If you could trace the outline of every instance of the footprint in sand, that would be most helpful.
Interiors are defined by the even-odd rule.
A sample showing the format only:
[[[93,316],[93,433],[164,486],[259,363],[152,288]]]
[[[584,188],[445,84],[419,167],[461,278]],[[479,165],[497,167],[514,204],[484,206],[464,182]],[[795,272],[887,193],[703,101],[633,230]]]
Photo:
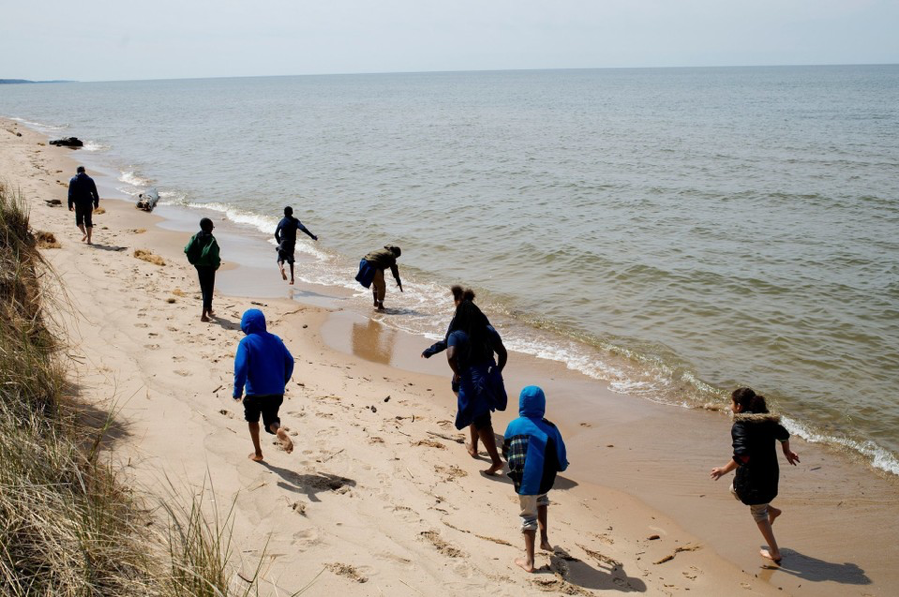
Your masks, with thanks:
[[[321,543],[319,533],[316,529],[312,528],[293,533],[291,545],[295,547],[300,553],[316,546]]]
[[[346,577],[358,583],[366,583],[369,579],[361,573],[358,569],[350,565],[341,563],[326,563],[325,566],[328,570],[337,575]]]
[[[422,538],[432,544],[442,555],[453,558],[467,557],[465,553],[459,549],[451,545],[443,539],[437,531],[422,531],[420,534]]]
[[[148,328],[149,326],[149,324],[145,323],[137,323],[133,326],[140,328]]]
[[[301,501],[297,501],[290,504],[290,508],[300,515],[306,516],[305,512],[306,510],[306,504]]]
[[[187,377],[191,375],[192,374],[188,371],[182,370],[176,370],[173,372],[180,376]]]
[[[148,344],[143,347],[149,350],[156,350],[160,348],[160,345],[158,344]]]

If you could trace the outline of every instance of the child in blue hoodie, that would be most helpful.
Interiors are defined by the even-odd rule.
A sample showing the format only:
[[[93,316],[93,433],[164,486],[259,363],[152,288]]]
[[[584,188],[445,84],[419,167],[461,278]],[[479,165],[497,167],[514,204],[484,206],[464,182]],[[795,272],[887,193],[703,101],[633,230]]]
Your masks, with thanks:
[[[528,386],[521,391],[519,402],[519,417],[509,423],[504,436],[503,455],[509,464],[509,475],[519,496],[520,506],[521,528],[525,539],[526,559],[516,558],[515,563],[528,572],[535,572],[534,561],[536,530],[540,529],[541,549],[549,552],[553,549],[548,540],[547,523],[548,492],[553,486],[557,472],[566,470],[568,466],[565,446],[560,433],[554,424],[544,418],[546,399],[543,390],[536,386]]]
[[[282,403],[286,384],[291,377],[294,366],[294,359],[280,338],[267,332],[264,314],[259,309],[248,309],[241,319],[241,329],[246,335],[239,343],[235,358],[233,399],[240,401],[246,387],[246,397],[242,400],[255,452],[248,457],[257,463],[263,460],[260,442],[259,418],[261,413],[266,432],[277,436],[283,449],[288,453],[292,452],[293,444],[280,422],[278,411]]]

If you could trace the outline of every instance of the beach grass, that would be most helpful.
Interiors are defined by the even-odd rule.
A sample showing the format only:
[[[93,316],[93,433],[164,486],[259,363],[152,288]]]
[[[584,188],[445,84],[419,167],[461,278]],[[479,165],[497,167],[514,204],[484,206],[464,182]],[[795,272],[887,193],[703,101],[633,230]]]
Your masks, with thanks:
[[[29,209],[21,194],[0,182],[0,597],[51,596],[153,596],[166,597],[247,595],[258,589],[257,574],[236,591],[230,584],[230,515],[209,521],[202,510],[202,491],[188,507],[179,507],[177,500],[165,500],[163,508],[147,509],[143,500],[121,483],[112,467],[101,460],[101,446],[113,421],[113,415],[101,416],[99,425],[88,425],[84,419],[85,406],[71,397],[61,343],[46,320],[46,307],[54,298],[47,289],[60,287],[45,280],[56,277],[38,250],[38,240],[29,227]],[[153,532],[157,525],[168,532]]]

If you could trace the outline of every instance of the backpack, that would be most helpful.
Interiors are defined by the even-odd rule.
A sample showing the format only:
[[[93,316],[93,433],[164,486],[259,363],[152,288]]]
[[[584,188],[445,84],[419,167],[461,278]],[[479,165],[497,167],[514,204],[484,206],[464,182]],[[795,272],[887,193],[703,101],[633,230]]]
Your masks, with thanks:
[[[202,255],[203,249],[198,239],[198,234],[193,236],[184,250],[187,256],[189,263],[193,265],[199,261]]]

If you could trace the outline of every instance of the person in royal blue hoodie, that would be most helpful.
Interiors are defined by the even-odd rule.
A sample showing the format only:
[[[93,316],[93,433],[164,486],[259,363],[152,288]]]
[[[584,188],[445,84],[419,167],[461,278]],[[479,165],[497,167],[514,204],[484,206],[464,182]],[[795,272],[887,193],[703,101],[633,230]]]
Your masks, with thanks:
[[[294,366],[294,359],[280,338],[267,332],[264,314],[259,309],[248,309],[241,319],[241,329],[246,335],[239,343],[235,358],[233,399],[240,401],[246,388],[246,395],[243,399],[245,415],[254,447],[254,453],[249,455],[250,460],[258,462],[263,460],[260,442],[259,418],[261,414],[266,432],[277,436],[283,449],[288,453],[292,452],[293,444],[280,422],[278,414],[287,383],[291,377]]]
[[[513,481],[520,503],[521,529],[525,539],[526,559],[517,558],[514,562],[528,572],[535,572],[534,562],[536,531],[539,527],[541,536],[540,548],[548,552],[554,550],[548,540],[547,523],[548,491],[553,487],[557,472],[566,470],[568,466],[565,446],[559,430],[554,424],[544,418],[546,403],[545,393],[538,386],[528,386],[521,390],[519,401],[519,417],[509,423],[504,436],[503,454],[509,464],[509,476]]]

